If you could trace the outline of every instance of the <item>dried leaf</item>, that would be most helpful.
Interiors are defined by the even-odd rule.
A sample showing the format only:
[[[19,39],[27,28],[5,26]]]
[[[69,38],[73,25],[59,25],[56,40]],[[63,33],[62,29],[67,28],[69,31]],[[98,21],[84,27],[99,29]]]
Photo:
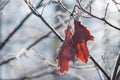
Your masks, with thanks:
[[[68,26],[66,30],[65,29],[65,34],[66,36],[62,46],[61,47],[58,52],[59,53],[56,59],[58,60],[58,65],[60,68],[60,72],[63,73],[64,73],[64,72],[69,70],[69,61],[73,61],[73,62],[75,61],[75,57],[79,58],[82,62],[87,63],[89,56],[89,51],[87,47],[87,41],[89,40],[93,40],[94,38],[90,33],[88,29],[84,26],[82,25],[80,21],[75,20],[74,23],[74,34],[72,34],[70,30],[71,30],[71,26],[69,24]]]
[[[89,52],[87,46],[87,41],[89,40],[93,40],[94,38],[90,33],[86,27],[82,25],[80,21],[74,20],[74,27],[75,25],[74,31],[74,35],[73,33],[72,40],[74,41],[73,44],[74,42],[73,47],[75,49],[77,53],[77,57],[83,62],[86,63],[88,60],[89,56]]]
[[[72,47],[72,43],[73,45],[72,41],[71,37],[72,39],[72,33],[70,32],[71,28],[71,27],[69,24],[66,30],[65,29],[65,34],[66,36],[63,44],[59,50],[58,53],[59,53],[57,57],[58,63],[59,68],[60,66],[60,72],[63,73],[65,72],[63,71],[68,71],[69,69],[69,61],[73,61],[74,63],[75,59],[75,51]]]

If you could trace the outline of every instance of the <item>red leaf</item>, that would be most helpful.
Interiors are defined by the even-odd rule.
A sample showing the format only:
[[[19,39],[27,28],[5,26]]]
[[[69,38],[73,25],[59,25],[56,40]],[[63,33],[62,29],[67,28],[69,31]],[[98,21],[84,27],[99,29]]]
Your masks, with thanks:
[[[66,36],[63,44],[59,50],[58,53],[59,51],[58,57],[57,55],[58,65],[60,68],[60,72],[63,73],[65,72],[63,71],[68,71],[69,69],[69,61],[73,61],[74,63],[75,59],[75,51],[72,47],[72,43],[73,45],[72,41],[71,37],[72,39],[72,33],[70,32],[71,28],[71,27],[69,24],[66,30],[65,29],[65,34]]]
[[[58,52],[59,53],[56,59],[58,60],[58,65],[60,68],[60,72],[63,73],[64,73],[64,72],[69,70],[69,61],[73,61],[74,63],[75,59],[75,56],[81,60],[82,62],[86,63],[88,61],[89,55],[89,51],[87,47],[87,41],[89,40],[93,40],[94,38],[90,33],[87,28],[82,25],[81,26],[81,22],[76,20],[74,22],[74,32],[73,36],[71,32],[70,29],[71,31],[71,27],[69,24],[68,26],[66,30],[65,29],[65,34],[66,36],[62,46],[60,48]]]
[[[92,40],[95,38],[91,35],[90,34],[90,33],[87,28],[82,25],[81,26],[81,22],[76,20],[74,20],[75,28],[74,29],[74,33],[72,37],[72,38],[74,42],[72,43],[74,43],[73,46],[77,53],[77,57],[83,62],[86,63],[88,60],[89,56],[89,52],[87,46],[87,44],[86,44],[88,40]]]

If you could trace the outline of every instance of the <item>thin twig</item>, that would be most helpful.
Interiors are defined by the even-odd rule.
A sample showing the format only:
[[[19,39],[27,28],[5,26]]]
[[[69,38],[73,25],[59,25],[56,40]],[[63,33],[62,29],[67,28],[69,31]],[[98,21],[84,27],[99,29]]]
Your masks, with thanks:
[[[43,40],[43,39],[48,37],[52,32],[53,31],[49,31],[47,34],[40,36],[37,40],[32,43],[25,49],[24,50],[28,51],[30,49],[40,41]],[[11,61],[15,60],[16,58],[17,57],[12,57],[2,62],[0,62],[0,66],[8,63]],[[55,25],[55,29],[59,29],[62,25],[62,23],[59,23]],[[68,19],[64,20],[66,22],[69,20],[66,20]],[[20,53],[20,55],[21,55],[21,54]],[[20,56],[19,55],[19,57],[20,57]]]
[[[50,66],[56,67],[57,65],[47,60],[45,59],[47,58],[45,58],[41,55],[39,53],[34,47],[33,49],[38,56],[46,63]]]
[[[98,73],[100,80],[105,80],[103,76],[103,75],[98,67],[96,67],[96,69]]]
[[[44,10],[47,6],[49,4],[53,1],[51,0],[46,4],[44,5],[42,11],[41,10],[41,15],[43,15]]]
[[[37,8],[33,8],[35,7],[31,4],[31,2],[27,0],[24,0],[25,2],[31,10],[33,14],[34,14],[40,18],[48,27],[48,29],[49,27],[51,31],[62,41],[63,41],[63,39],[60,35],[54,28],[50,26],[40,13],[35,9]]]
[[[4,1],[0,1],[0,10],[1,12],[4,8],[7,3],[8,5],[9,0],[2,0]]]
[[[112,80],[116,80],[115,79],[117,72],[117,71],[119,67],[120,59],[120,55],[119,53],[116,63],[113,74],[112,79]]]
[[[120,69],[117,75],[116,74],[115,80],[120,80]]]
[[[59,3],[58,4],[65,10],[72,15],[70,16],[74,18],[76,15],[78,17],[79,15],[80,17],[83,12],[82,10],[78,15],[77,13],[75,14],[74,15],[75,9],[77,6],[78,5],[75,5],[72,12],[59,0],[58,1]],[[95,1],[93,0],[91,1],[86,5],[83,7],[87,9],[87,8]],[[89,18],[91,17],[81,16],[85,18]]]
[[[0,63],[0,65],[3,65],[9,63],[11,61],[16,59],[17,58],[13,57],[11,58],[10,58]]]
[[[34,42],[30,44],[27,48],[27,50],[28,50],[35,45],[40,41],[49,36],[52,32],[53,31],[50,31],[44,35],[40,37]],[[58,26],[54,28],[56,29],[59,29],[62,25],[61,23],[57,25]],[[64,20],[62,21],[67,22],[69,20]]]
[[[119,28],[112,24],[108,22],[105,18],[105,17],[107,13],[105,10],[105,13],[104,18],[101,18],[92,14],[90,14],[92,13],[87,11],[80,5],[80,1],[79,4],[79,6],[75,5],[84,12],[88,14],[90,16],[97,19],[102,21],[109,25],[109,26],[114,28],[118,30],[120,30],[120,28]],[[71,14],[73,13],[65,7],[62,3],[62,2],[59,1],[59,5],[60,3],[62,7]],[[75,0],[77,1],[79,0]],[[106,9],[107,9],[107,8],[106,7]],[[74,14],[74,16],[75,16],[75,15]]]
[[[32,76],[26,77],[28,76],[26,76],[19,80],[24,80],[29,79],[27,80],[32,79],[33,79],[45,76],[50,75],[54,75],[59,71],[55,69],[54,69],[49,72],[45,72],[41,74],[39,74]]]
[[[49,71],[47,71],[40,74],[38,74],[30,76],[26,76],[15,78],[4,79],[0,79],[1,80],[31,80],[39,78],[44,77],[48,75],[54,75],[57,74],[58,70],[56,69],[54,69],[48,72]],[[56,75],[56,76],[57,76],[58,75]]]
[[[32,12],[28,14],[28,16],[27,14],[25,18],[21,20],[21,21],[18,25],[8,36],[1,44],[0,47],[0,51],[10,39],[22,26],[27,19],[28,21],[28,19],[32,14]],[[43,0],[41,0],[36,7],[38,9],[40,6],[41,8],[41,2],[42,4]]]
[[[104,18],[105,20],[107,13],[109,4],[108,2],[105,10]]]
[[[119,5],[120,5],[120,1],[119,3],[117,2],[115,1],[117,0],[112,0],[116,7],[119,13],[120,11],[118,4]]]
[[[102,21],[109,25],[111,27],[116,29],[120,31],[120,28],[119,28],[112,24],[108,22],[105,18],[101,18],[92,14],[83,8],[79,2],[78,1],[79,6],[77,7],[81,10],[82,10],[90,16],[92,16],[92,17]]]
[[[94,68],[96,66],[93,64],[89,64],[87,65],[80,65],[78,66],[74,65],[70,65],[71,68],[79,69],[88,68]]]
[[[112,0],[115,4],[119,4],[120,6],[120,2],[115,1],[117,0]]]
[[[65,9],[65,10],[71,14],[72,14],[72,12],[66,8],[60,0],[58,0],[60,6]]]
[[[110,80],[110,78],[108,74],[107,75],[107,71],[106,73],[105,71],[95,60],[91,55],[90,58],[101,71],[102,73],[103,71],[103,74],[108,78],[106,79]]]
[[[52,32],[53,31],[49,31],[48,33],[40,37],[35,41],[29,45],[26,49],[23,49],[27,51],[28,50],[32,48],[30,47],[32,47],[38,43],[40,41],[49,36]],[[0,66],[8,63],[11,61],[15,60],[16,58],[17,57],[12,57],[2,62],[0,62]],[[62,25],[61,23],[58,23],[55,28],[55,29],[59,29]],[[67,22],[67,20],[64,21]],[[20,57],[20,56],[19,55],[19,57]]]

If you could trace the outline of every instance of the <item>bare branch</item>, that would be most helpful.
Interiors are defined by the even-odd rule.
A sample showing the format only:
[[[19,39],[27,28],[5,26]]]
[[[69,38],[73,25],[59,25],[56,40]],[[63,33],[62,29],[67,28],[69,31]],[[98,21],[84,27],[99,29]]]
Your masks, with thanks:
[[[90,64],[86,65],[78,65],[80,66],[72,65],[69,67],[77,69],[88,68],[94,68],[96,66],[93,64],[90,65]]]
[[[107,13],[109,4],[108,2],[105,10],[104,18],[105,20]]]
[[[45,58],[41,55],[39,53],[34,47],[33,49],[38,56],[46,63],[50,66],[54,67],[58,66],[57,65],[47,60],[45,59],[47,58]]]
[[[5,5],[10,1],[8,0],[1,1],[1,0],[0,1],[0,11],[4,9]]]
[[[120,11],[120,10],[118,6],[119,4],[120,6],[120,3],[115,0],[112,0],[116,7],[119,13]]]
[[[115,80],[119,80],[120,78],[120,68],[119,71],[117,75],[116,76]]]
[[[100,80],[105,80],[103,76],[103,75],[98,67],[96,67],[96,69],[100,78]]]
[[[54,69],[48,72],[49,71],[47,71],[40,74],[35,75],[31,76],[25,76],[16,78],[4,79],[0,79],[1,80],[27,80],[25,79],[30,80],[35,79],[49,75],[54,75],[57,74],[58,70],[56,69]],[[58,75],[56,75],[56,76],[57,76]]]
[[[82,10],[90,16],[92,16],[92,17],[102,21],[109,25],[109,26],[114,28],[118,30],[120,30],[120,28],[119,28],[112,24],[108,22],[105,18],[101,18],[92,14],[86,10],[81,6],[80,2],[78,2],[79,6],[77,7],[81,10]],[[78,1],[80,0],[76,0]]]
[[[58,1],[60,6],[65,9],[65,10],[71,14],[73,13],[65,7],[63,3],[59,0]]]
[[[32,12],[30,13],[23,19],[21,21],[17,26],[8,36],[0,45],[0,51],[10,39],[22,26],[27,19],[32,15]],[[41,0],[36,7],[37,9],[42,6],[41,5],[41,4],[43,0]]]
[[[110,80],[110,78],[107,72],[105,72],[105,70],[96,62],[92,56],[90,56],[90,58],[95,64],[103,73],[107,78],[109,80]]]
[[[32,47],[38,43],[40,41],[49,36],[52,32],[53,31],[49,31],[48,33],[40,37],[35,41],[29,45],[26,49],[23,49],[27,51],[28,50],[32,48],[30,47]],[[6,60],[2,62],[0,62],[0,66],[8,63],[11,61],[12,61],[16,59],[16,57],[11,57],[11,58]],[[55,28],[55,29],[59,29],[60,28],[62,24],[60,23],[58,23]],[[18,58],[19,58],[21,54],[20,54]],[[67,21],[66,19],[65,22]],[[19,53],[19,52],[18,51],[18,53]],[[22,52],[22,54],[23,54],[23,53]]]
[[[48,37],[52,32],[53,31],[49,31],[48,33],[38,38],[37,40],[27,47],[27,51],[28,50],[35,45],[40,41],[43,40],[43,39]],[[55,26],[55,29],[59,29],[62,25],[63,24],[59,23],[58,23],[56,28]],[[67,22],[69,20],[64,20],[62,21]]]
[[[79,17],[78,16],[80,17],[81,16],[85,18],[90,18],[85,16],[82,15],[83,11],[79,11],[81,12],[77,14],[78,13],[74,14],[75,12],[75,7],[76,9],[77,5],[75,5],[72,12],[59,0],[58,1],[59,3],[58,4],[65,10],[69,13],[70,13],[70,14],[74,19],[75,16]],[[91,6],[91,5],[94,1],[95,0],[91,0],[88,4],[83,7],[86,9],[90,6]]]
[[[17,58],[13,57],[11,58],[6,60],[2,62],[0,62],[0,65],[3,65],[9,63],[11,61],[15,60]]]
[[[120,6],[120,3],[115,0],[111,0],[116,4],[119,4]]]
[[[38,17],[46,24],[48,28],[50,28],[51,31],[62,41],[63,41],[63,39],[57,31],[47,23],[47,22],[43,17],[34,7],[31,3],[30,0],[24,0],[28,6],[31,10],[33,14],[34,14]]]
[[[119,62],[120,64],[120,55],[119,53],[116,63],[113,74],[112,79],[113,80],[115,80],[116,76],[118,71],[117,71],[120,65]]]
[[[59,71],[54,69],[49,72],[44,72],[44,73],[33,76],[28,76],[27,78],[27,76],[20,78],[20,80],[29,79],[33,79],[45,76],[50,75],[52,75],[57,74],[55,73]]]
[[[49,4],[53,1],[51,0],[46,4],[44,5],[42,11],[41,12],[41,16],[43,14],[44,10],[47,6]]]

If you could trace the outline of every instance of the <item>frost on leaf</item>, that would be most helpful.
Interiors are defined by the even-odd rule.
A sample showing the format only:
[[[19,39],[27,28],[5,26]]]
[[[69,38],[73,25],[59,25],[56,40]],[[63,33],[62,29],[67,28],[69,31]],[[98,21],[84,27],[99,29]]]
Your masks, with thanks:
[[[60,72],[63,73],[65,72],[63,71],[68,71],[69,69],[69,61],[73,61],[74,63],[75,59],[75,52],[73,48],[72,47],[72,43],[73,45],[72,41],[71,37],[72,39],[72,33],[70,32],[71,28],[71,27],[69,24],[66,30],[65,29],[65,34],[66,36],[63,44],[59,50],[58,53],[59,53],[57,57],[58,63],[59,68],[60,66]]]
[[[60,48],[58,52],[59,53],[56,59],[57,59],[58,63],[58,65],[60,68],[60,72],[63,73],[64,73],[64,72],[69,70],[69,61],[73,61],[73,62],[75,61],[75,57],[79,58],[82,62],[87,63],[89,56],[89,51],[87,47],[87,41],[89,40],[93,40],[94,38],[90,33],[86,27],[82,25],[80,21],[74,20],[74,34],[72,34],[70,30],[71,30],[71,26],[69,24],[66,30],[65,31],[65,36],[66,36],[62,46]]]

